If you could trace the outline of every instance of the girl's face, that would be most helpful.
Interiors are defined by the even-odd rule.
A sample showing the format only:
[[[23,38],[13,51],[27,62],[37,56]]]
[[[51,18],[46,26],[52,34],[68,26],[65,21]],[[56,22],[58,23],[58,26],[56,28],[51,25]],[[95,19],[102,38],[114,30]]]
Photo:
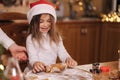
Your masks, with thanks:
[[[46,33],[50,30],[51,26],[50,28],[51,24],[50,15],[48,14],[42,14],[40,18],[40,23],[39,28],[41,33]]]

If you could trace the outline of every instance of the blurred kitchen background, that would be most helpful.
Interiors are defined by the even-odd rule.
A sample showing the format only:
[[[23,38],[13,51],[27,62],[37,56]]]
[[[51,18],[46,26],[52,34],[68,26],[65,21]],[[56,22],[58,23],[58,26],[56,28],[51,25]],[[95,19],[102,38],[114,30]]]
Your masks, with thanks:
[[[57,8],[56,8],[58,19],[64,19],[68,18],[73,19],[78,19],[82,17],[91,17],[95,18],[100,16],[101,14],[105,13],[105,14],[115,11],[119,11],[118,8],[119,10],[119,5],[118,5],[120,2],[119,0],[48,0],[50,1],[57,5]],[[27,12],[29,9],[29,3],[36,1],[38,0],[0,0],[0,10],[1,14],[3,12],[14,12],[27,13]],[[117,5],[116,3],[117,1]]]

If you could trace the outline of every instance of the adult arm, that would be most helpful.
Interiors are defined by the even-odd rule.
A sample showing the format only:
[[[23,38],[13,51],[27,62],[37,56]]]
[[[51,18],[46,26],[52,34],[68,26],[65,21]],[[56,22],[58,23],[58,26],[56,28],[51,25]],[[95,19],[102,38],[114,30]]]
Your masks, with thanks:
[[[4,48],[8,49],[11,45],[15,43],[14,41],[5,34],[1,28],[0,29],[0,45],[1,43],[4,47]]]
[[[0,29],[0,44],[2,44],[4,48],[5,48],[10,51],[12,56],[22,61],[23,60],[27,60],[26,49],[25,47],[17,45],[16,43],[3,32],[1,28]]]

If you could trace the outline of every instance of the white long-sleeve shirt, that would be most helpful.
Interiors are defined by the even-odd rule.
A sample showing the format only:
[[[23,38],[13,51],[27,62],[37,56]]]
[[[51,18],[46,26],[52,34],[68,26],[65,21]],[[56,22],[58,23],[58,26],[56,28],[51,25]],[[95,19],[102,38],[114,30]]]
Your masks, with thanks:
[[[44,63],[46,65],[55,64],[56,62],[57,57],[59,57],[62,62],[65,62],[66,58],[71,57],[66,50],[63,44],[63,43],[62,39],[59,43],[59,45],[57,45],[54,43],[53,42],[50,46],[50,40],[48,35],[45,35],[45,37],[43,41],[42,42],[42,47],[39,47],[37,42],[34,41],[34,44],[31,39],[31,35],[30,34],[27,38],[26,43],[27,52],[29,57],[29,62],[32,67],[33,65],[36,61],[40,61]]]
[[[16,43],[4,33],[0,27],[0,44],[1,44],[7,49],[14,43]]]

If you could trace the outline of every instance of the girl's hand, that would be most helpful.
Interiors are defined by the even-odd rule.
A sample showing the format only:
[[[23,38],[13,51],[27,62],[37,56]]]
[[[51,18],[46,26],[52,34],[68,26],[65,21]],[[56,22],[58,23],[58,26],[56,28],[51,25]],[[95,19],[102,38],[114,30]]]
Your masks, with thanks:
[[[67,58],[65,62],[66,62],[67,66],[67,67],[71,67],[76,66],[78,65],[76,61],[75,60],[71,58]]]
[[[45,67],[44,63],[40,62],[35,62],[33,66],[33,68],[32,72],[35,73],[43,71],[45,71],[46,65]]]

